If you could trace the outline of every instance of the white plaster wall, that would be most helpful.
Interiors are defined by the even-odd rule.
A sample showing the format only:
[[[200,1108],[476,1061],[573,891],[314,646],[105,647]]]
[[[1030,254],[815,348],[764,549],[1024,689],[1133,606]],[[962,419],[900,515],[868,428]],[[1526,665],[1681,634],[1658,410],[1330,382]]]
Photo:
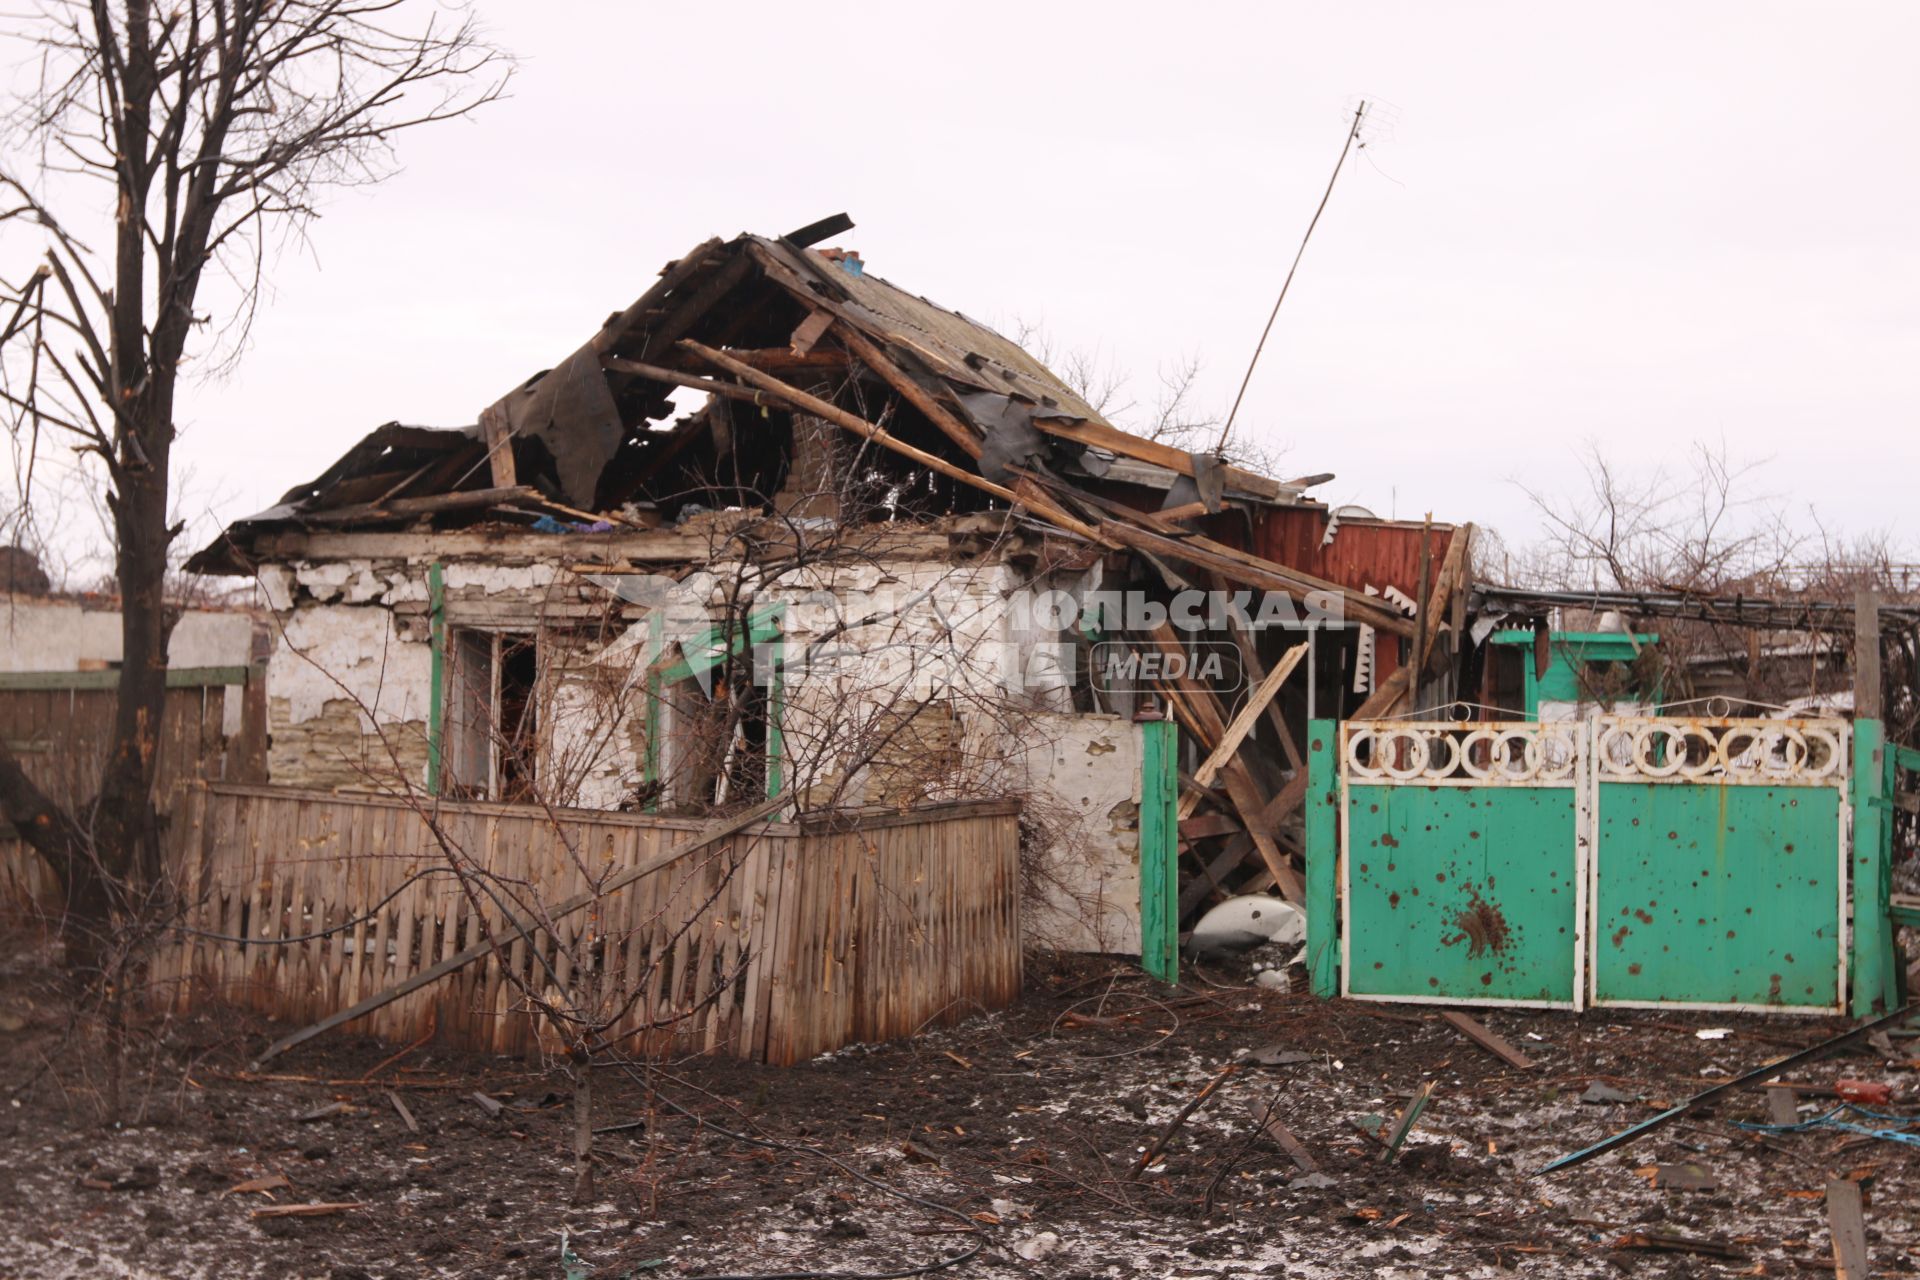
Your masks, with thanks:
[[[788,774],[831,775],[853,725],[885,706],[942,695],[954,709],[968,742],[963,758],[991,762],[1000,776],[965,779],[978,795],[1004,784],[1029,796],[1030,815],[1052,834],[1029,879],[1024,925],[1032,943],[1079,951],[1131,953],[1138,951],[1138,816],[1141,734],[1129,720],[1060,711],[1063,689],[1033,686],[1053,664],[1043,648],[1044,634],[1012,599],[1027,577],[1009,566],[905,561],[881,565],[839,566],[791,576],[761,592],[761,603],[785,603],[784,652],[789,663],[847,619],[876,619],[837,635],[838,661],[792,675],[784,692]],[[261,575],[286,625],[268,669],[269,694],[297,725],[350,694],[371,709],[383,728],[430,720],[431,650],[421,618],[402,620],[390,606],[426,600],[425,564],[350,562],[276,567]],[[642,775],[647,626],[637,623],[597,654],[576,654],[551,685],[546,727],[550,757],[566,765],[548,776],[567,789],[563,802],[611,809],[629,797]],[[556,578],[552,566],[508,568],[454,564],[444,572],[449,600],[537,599]],[[726,576],[702,572],[686,580],[697,599],[718,606]],[[995,704],[1019,706],[1016,716],[978,710]]]
[[[430,720],[432,647],[422,639],[411,639],[401,631],[392,612],[376,606],[305,603],[286,616],[268,664],[268,698],[287,701],[290,723],[298,724],[319,716],[328,703],[344,699],[359,704],[358,715],[363,733],[373,731],[376,719],[382,726]]]
[[[121,619],[118,610],[85,608],[77,602],[14,597],[0,599],[0,671],[79,671],[84,661],[95,665],[117,663],[122,658]],[[253,618],[243,613],[191,610],[182,616],[169,641],[169,664],[178,667],[246,666],[251,659]]]
[[[1055,838],[1026,876],[1022,926],[1027,942],[1067,951],[1137,954],[1140,948],[1138,819],[1143,741],[1140,726],[1119,716],[1062,714],[1038,718],[1025,762],[1035,799],[1029,803],[1028,821],[1050,824]]]

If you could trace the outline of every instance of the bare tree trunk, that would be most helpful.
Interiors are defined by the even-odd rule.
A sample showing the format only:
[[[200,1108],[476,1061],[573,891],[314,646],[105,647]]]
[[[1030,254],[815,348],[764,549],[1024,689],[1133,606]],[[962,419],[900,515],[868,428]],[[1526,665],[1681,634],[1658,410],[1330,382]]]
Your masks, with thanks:
[[[575,1166],[575,1180],[571,1198],[574,1205],[582,1205],[591,1199],[595,1187],[591,1155],[593,1135],[592,1092],[592,1060],[583,1046],[576,1054],[572,1072],[575,1080],[573,1154]]]

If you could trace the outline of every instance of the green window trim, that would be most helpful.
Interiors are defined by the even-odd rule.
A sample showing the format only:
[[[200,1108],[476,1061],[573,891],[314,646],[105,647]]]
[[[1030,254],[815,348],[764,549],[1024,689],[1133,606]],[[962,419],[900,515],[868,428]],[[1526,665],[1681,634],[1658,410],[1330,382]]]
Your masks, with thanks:
[[[665,647],[658,613],[648,615],[648,678],[646,720],[646,744],[642,779],[650,784],[660,780],[659,758],[662,694],[666,686],[702,675],[752,647],[771,645],[774,669],[768,692],[766,751],[766,798],[778,796],[784,783],[784,628],[785,602],[776,602],[750,611],[744,636],[737,626],[718,624],[679,645],[681,658],[662,669]],[[647,804],[647,812],[656,812],[659,804],[657,796]]]
[[[427,794],[437,796],[441,793],[445,722],[446,605],[443,564],[436,561],[429,566],[428,577],[431,661],[430,670]]]

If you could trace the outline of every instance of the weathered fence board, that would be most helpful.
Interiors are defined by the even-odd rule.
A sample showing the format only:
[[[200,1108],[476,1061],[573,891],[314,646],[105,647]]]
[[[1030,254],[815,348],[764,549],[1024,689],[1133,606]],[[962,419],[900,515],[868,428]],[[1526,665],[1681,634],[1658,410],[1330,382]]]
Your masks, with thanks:
[[[6,673],[0,681],[0,733],[30,778],[58,803],[71,806],[84,803],[98,792],[100,772],[111,742],[117,699],[113,672]],[[162,813],[169,811],[184,786],[195,779],[251,781],[264,777],[264,702],[248,686],[211,681],[248,678],[248,668],[176,673],[209,683],[168,685],[161,732],[157,743],[155,800]],[[48,865],[4,823],[0,821],[0,906],[35,904],[51,910],[60,898]],[[229,699],[242,700],[241,731],[230,739],[223,731]]]
[[[692,840],[702,821],[497,804],[429,802],[219,784],[193,788],[176,819],[174,858],[191,904],[192,935],[161,959],[156,975],[179,1004],[219,998],[289,1021],[316,1022],[493,936],[505,946],[356,1020],[349,1029],[403,1041],[436,1029],[445,1040],[492,1052],[524,1052],[557,1042],[526,993],[567,992],[574,1005],[599,1011],[621,1043],[643,1052],[717,1052],[787,1064],[855,1041],[890,1039],[1012,1002],[1020,986],[1017,807],[1010,803],[964,804],[804,823],[758,823],[654,869],[569,916],[546,914],[561,903]],[[515,918],[545,925],[519,937],[508,922]]]

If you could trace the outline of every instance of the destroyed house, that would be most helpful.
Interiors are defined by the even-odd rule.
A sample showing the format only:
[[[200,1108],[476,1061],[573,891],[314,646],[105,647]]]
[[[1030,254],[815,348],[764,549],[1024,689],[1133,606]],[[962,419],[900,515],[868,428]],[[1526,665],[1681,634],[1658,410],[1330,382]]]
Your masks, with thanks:
[[[1451,698],[1468,568],[1467,529],[1332,510],[1307,492],[1330,477],[1276,480],[1212,453],[1123,431],[1013,341],[869,272],[857,253],[815,246],[852,226],[840,217],[782,237],[746,235],[698,244],[559,363],[538,371],[454,430],[387,424],[271,509],[233,524],[190,567],[257,578],[279,623],[268,683],[273,784],[310,790],[397,791],[585,809],[697,815],[786,795],[789,813],[1006,797],[1021,801],[1023,923],[1030,941],[1083,950],[1168,955],[1175,931],[1224,896],[1254,890],[1301,898],[1303,754],[1309,720],[1381,715]]]

